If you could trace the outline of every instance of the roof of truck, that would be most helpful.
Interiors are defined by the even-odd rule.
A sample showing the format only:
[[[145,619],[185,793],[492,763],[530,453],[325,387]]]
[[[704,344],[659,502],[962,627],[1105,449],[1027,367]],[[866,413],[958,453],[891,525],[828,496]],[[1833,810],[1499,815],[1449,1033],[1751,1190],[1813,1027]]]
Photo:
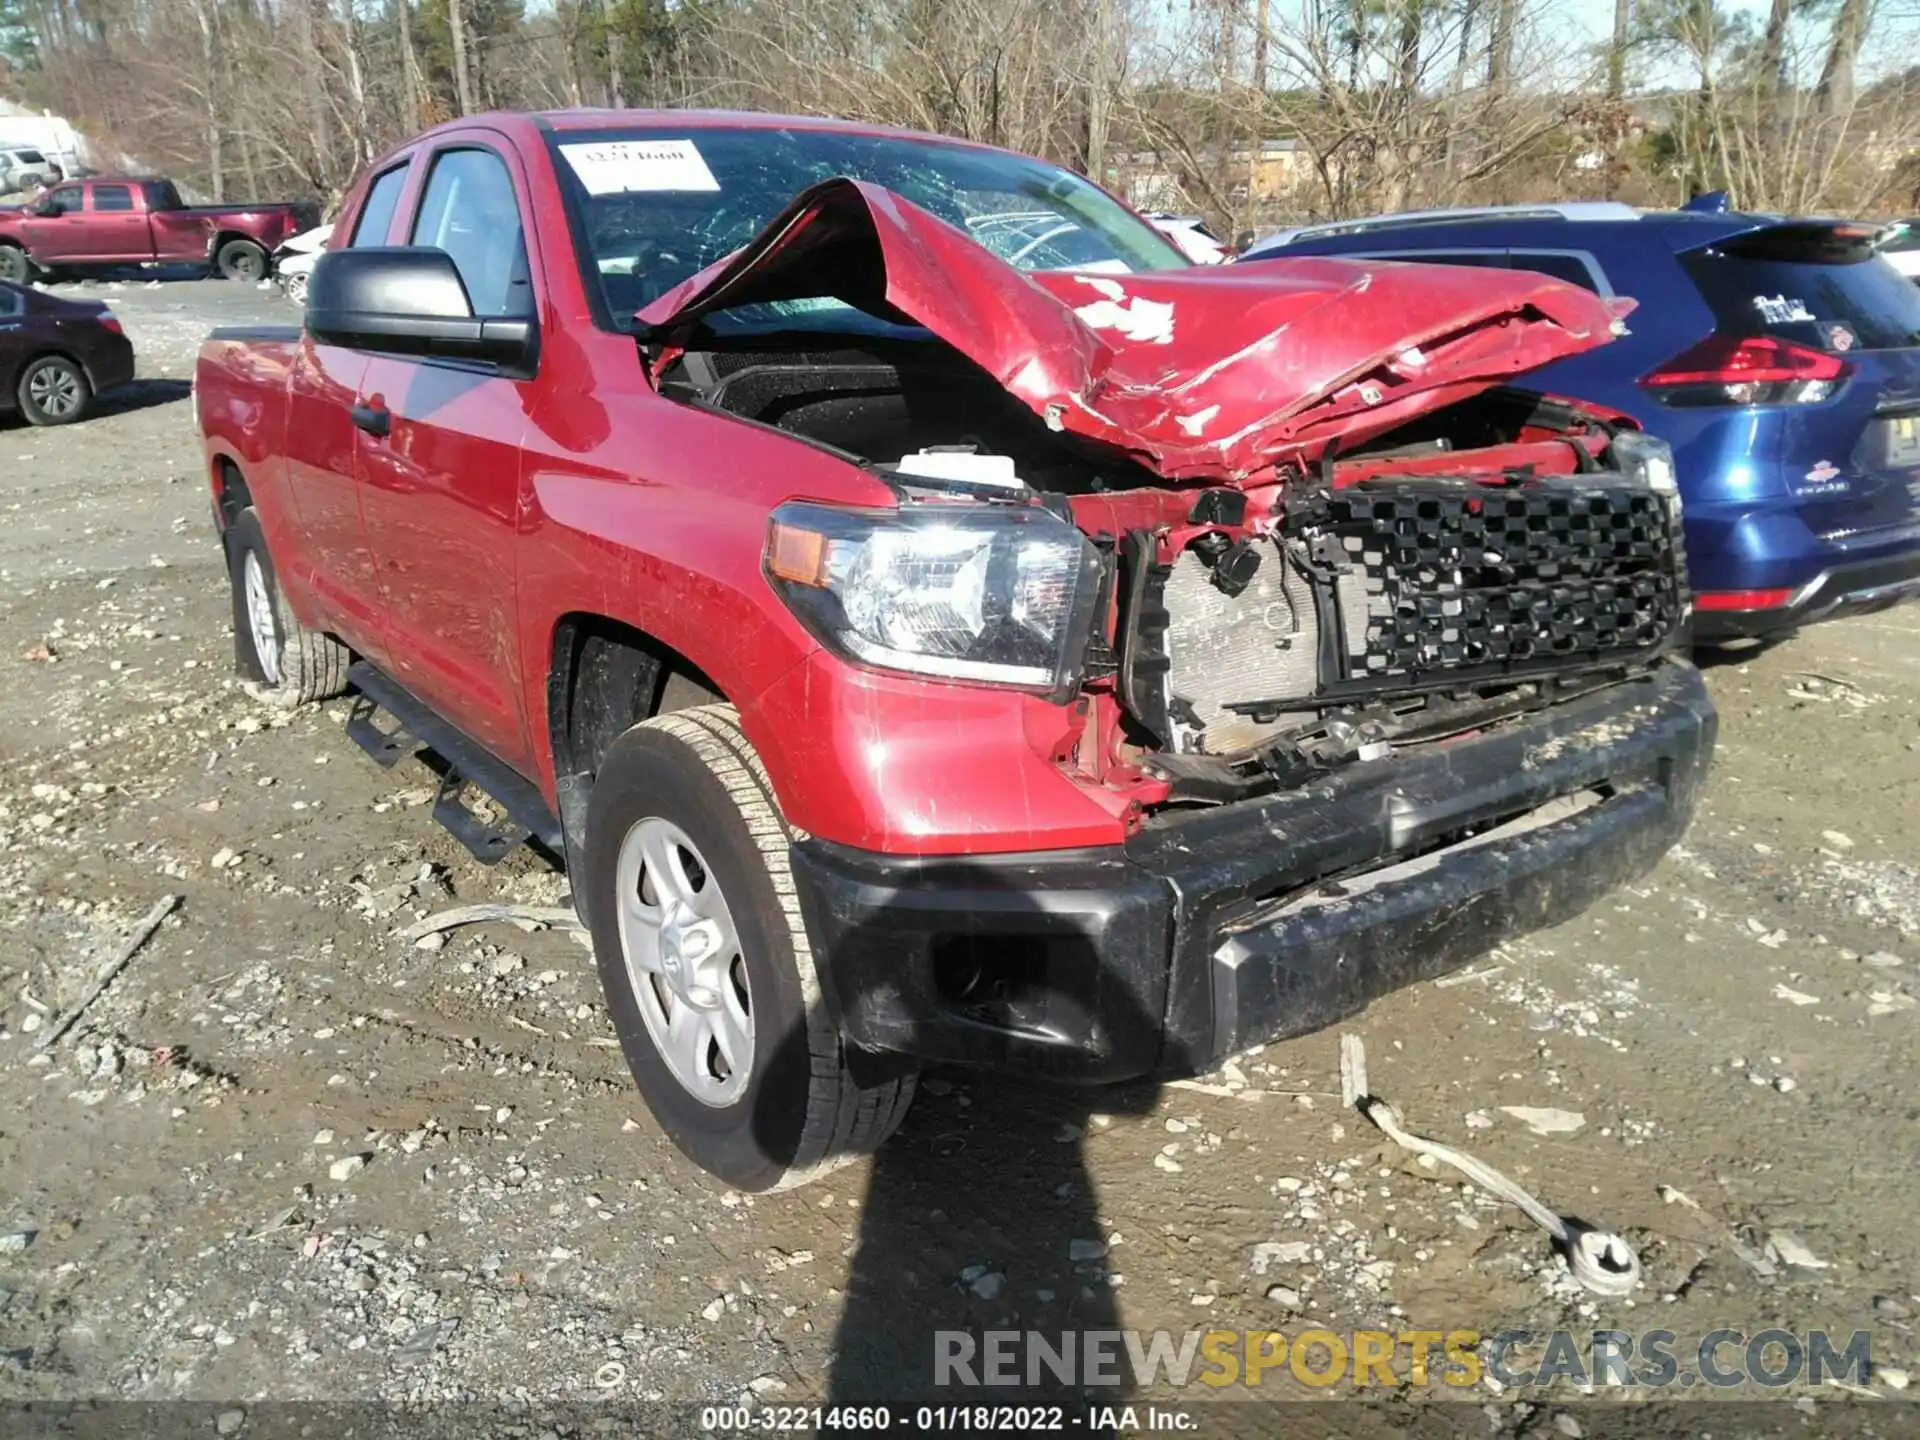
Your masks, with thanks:
[[[628,109],[578,108],[535,113],[534,122],[552,130],[601,130],[620,127],[649,128],[692,123],[706,128],[830,130],[862,134],[919,136],[926,133],[897,127],[828,117],[773,114],[763,112],[711,109]],[[928,136],[944,140],[952,137]]]
[[[899,138],[962,148],[1004,152],[1003,148],[950,136],[866,122],[827,117],[716,109],[633,109],[579,108],[533,112],[495,111],[447,121],[407,140],[394,150],[405,149],[443,133],[485,125],[509,132],[528,126],[542,132],[558,134],[625,129],[648,130],[694,127],[705,129],[830,131],[849,134]]]

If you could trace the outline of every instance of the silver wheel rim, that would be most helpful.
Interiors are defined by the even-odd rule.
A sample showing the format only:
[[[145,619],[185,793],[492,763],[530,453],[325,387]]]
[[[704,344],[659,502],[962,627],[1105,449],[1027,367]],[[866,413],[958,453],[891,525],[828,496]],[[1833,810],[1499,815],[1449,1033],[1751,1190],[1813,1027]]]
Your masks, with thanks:
[[[257,553],[249,549],[243,561],[244,595],[252,645],[266,682],[277,686],[281,681],[280,648],[274,607]]]
[[[290,277],[288,284],[288,294],[293,303],[305,305],[307,291],[308,278],[304,273]]]
[[[51,418],[68,418],[78,411],[81,399],[81,379],[77,372],[64,364],[43,366],[28,377],[28,395],[37,410]]]
[[[623,839],[617,859],[618,922],[625,969],[636,1004],[652,1042],[675,1080],[697,1100],[716,1109],[736,1102],[744,1092],[754,1068],[754,1019],[745,961],[729,906],[710,867],[683,829],[660,817],[637,820]]]

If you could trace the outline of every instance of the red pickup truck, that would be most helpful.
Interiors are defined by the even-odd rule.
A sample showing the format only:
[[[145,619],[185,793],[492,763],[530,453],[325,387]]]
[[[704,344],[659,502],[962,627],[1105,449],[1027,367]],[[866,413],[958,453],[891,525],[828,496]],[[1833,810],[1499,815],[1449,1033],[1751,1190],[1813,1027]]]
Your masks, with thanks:
[[[693,113],[573,112],[462,119],[396,149],[359,182],[312,280],[302,329],[215,332],[199,357],[195,395],[244,672],[300,701],[354,692],[348,733],[384,763],[423,745],[446,762],[436,816],[483,859],[528,838],[564,858],[632,1074],[664,1128],[693,1160],[743,1189],[793,1184],[891,1132],[925,1063],[980,1065],[1082,1083],[1203,1070],[1247,1044],[1313,1029],[1515,934],[1562,921],[1655,861],[1686,827],[1713,746],[1714,711],[1685,653],[1690,610],[1671,453],[1623,419],[1505,383],[1538,364],[1609,341],[1623,305],[1535,274],[1326,260],[1198,268],[1104,191],[1050,164],[973,144],[810,119]],[[487,791],[510,820],[482,821],[466,790]]]
[[[56,185],[24,207],[0,208],[0,279],[24,283],[38,271],[81,269],[135,263],[208,263],[229,279],[258,280],[268,275],[270,255],[282,242],[318,223],[319,206],[306,202],[190,207],[183,204],[173,183],[163,178],[93,178]]]

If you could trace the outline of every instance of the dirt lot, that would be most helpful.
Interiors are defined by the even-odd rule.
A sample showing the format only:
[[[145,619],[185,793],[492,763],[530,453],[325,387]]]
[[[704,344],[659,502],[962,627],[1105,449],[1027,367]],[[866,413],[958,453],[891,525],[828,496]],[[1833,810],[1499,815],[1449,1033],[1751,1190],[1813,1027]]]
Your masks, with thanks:
[[[1525,1220],[1406,1158],[1341,1103],[1333,1034],[1266,1048],[1198,1088],[1062,1094],[959,1073],[932,1076],[900,1136],[877,1161],[791,1195],[753,1199],[712,1189],[677,1159],[632,1095],[586,953],[568,934],[495,925],[459,930],[437,951],[395,937],[417,915],[485,898],[557,904],[563,882],[526,855],[483,869],[428,821],[429,773],[414,760],[383,772],[343,737],[341,705],[289,714],[248,695],[232,677],[226,582],[208,517],[184,386],[196,337],[212,324],[291,316],[275,294],[199,282],[105,287],[141,353],[143,381],[96,420],[64,432],[0,433],[0,1395],[168,1398],[880,1399],[928,1368],[932,1328],[1278,1327],[1736,1329],[1872,1328],[1886,1396],[1919,1358],[1920,1237],[1910,1222],[1920,1115],[1913,1099],[1919,990],[1920,609],[1832,625],[1708,675],[1722,715],[1718,763],[1694,831],[1651,877],[1567,926],[1488,957],[1466,981],[1403,991],[1358,1017],[1376,1091],[1396,1101],[1412,1128],[1470,1149],[1559,1207],[1630,1236],[1647,1271],[1632,1301],[1598,1301],[1571,1286]],[[134,921],[170,892],[181,906],[59,1046],[37,1046]],[[1537,1135],[1506,1106],[1579,1112],[1578,1130]],[[1538,1413],[1485,1388],[1496,1427]]]

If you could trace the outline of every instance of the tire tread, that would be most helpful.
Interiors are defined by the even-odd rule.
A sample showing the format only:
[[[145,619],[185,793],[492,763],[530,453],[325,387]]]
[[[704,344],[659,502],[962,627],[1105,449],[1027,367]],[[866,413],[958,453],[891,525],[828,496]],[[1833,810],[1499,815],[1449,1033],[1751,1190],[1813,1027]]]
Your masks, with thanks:
[[[800,1145],[786,1173],[769,1188],[774,1191],[796,1188],[841,1168],[882,1144],[901,1123],[913,1099],[919,1077],[914,1072],[872,1087],[859,1087],[848,1072],[837,1027],[828,1013],[792,873],[789,846],[807,835],[786,821],[774,803],[772,785],[763,762],[741,728],[735,707],[716,703],[679,710],[644,721],[644,726],[672,736],[686,745],[726,790],[755,842],[786,921],[807,1018],[810,1079],[807,1116]]]
[[[281,683],[274,693],[290,705],[312,703],[335,698],[346,693],[350,687],[348,671],[353,656],[349,648],[331,635],[304,627],[294,616],[281,591],[272,554],[265,547],[264,531],[255,508],[250,506],[234,518],[233,526],[249,516],[266,559],[272,586],[276,617],[282,636]],[[238,584],[236,568],[232,582]]]

